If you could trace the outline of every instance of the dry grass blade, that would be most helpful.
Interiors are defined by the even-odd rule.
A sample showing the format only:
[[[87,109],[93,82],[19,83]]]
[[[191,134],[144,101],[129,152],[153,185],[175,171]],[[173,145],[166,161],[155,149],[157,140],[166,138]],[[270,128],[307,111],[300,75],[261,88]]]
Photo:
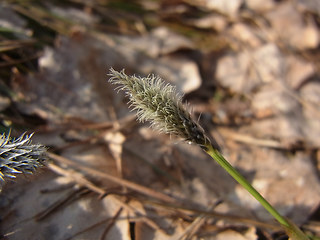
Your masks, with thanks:
[[[125,202],[118,200],[118,198],[114,198],[114,200],[126,210],[130,214],[137,216],[137,219],[138,217],[139,221],[142,221],[152,229],[157,230],[155,231],[160,231],[165,234],[165,232],[158,226],[156,222],[155,222],[151,219],[146,216],[145,215],[142,211],[143,210],[138,210],[137,208],[130,205]]]
[[[225,128],[219,128],[218,130],[224,137],[229,138],[235,141],[240,142],[247,144],[259,146],[264,147],[274,148],[281,149],[288,149],[288,146],[286,146],[278,141],[266,139],[259,139],[245,134],[237,133]]]
[[[112,225],[113,227],[116,221],[119,217],[123,210],[123,209],[121,206],[119,209],[111,220],[110,223],[109,222],[102,234],[100,238],[100,240],[104,240],[106,237],[108,233],[112,227]]]
[[[200,214],[186,229],[181,235],[180,234],[179,240],[187,240],[192,239],[192,238],[199,230],[205,223],[208,216],[205,214]],[[215,203],[214,205],[209,208],[208,211],[209,212],[213,211],[213,210],[216,205]]]
[[[52,204],[47,208],[34,216],[35,221],[40,221],[46,218],[62,207],[78,199],[82,196],[88,193],[89,193],[86,189],[82,188],[74,190],[73,190],[66,195],[62,198],[58,200]]]
[[[94,224],[87,227],[88,228],[83,229],[80,231],[65,239],[63,240],[70,240],[84,233],[94,229],[95,228],[101,225],[110,221],[111,219],[109,218],[107,218]]]
[[[87,173],[97,177],[103,178],[133,190],[148,196],[159,200],[164,202],[173,203],[177,200],[165,194],[135,183],[129,181],[124,179],[119,178],[97,170],[81,165],[70,160],[64,157],[62,157],[52,153],[48,153],[48,157],[61,163],[64,164],[83,170]]]
[[[70,178],[78,184],[82,186],[86,187],[92,191],[97,193],[101,195],[101,196],[105,194],[106,192],[105,190],[95,185],[88,180],[83,177],[80,173],[76,172],[73,170],[67,170],[60,167],[52,163],[48,164],[49,168],[58,174],[65,176]],[[132,214],[135,215],[140,218],[140,220],[144,221],[147,225],[156,230],[161,230],[155,222],[148,218],[141,212],[126,203],[123,202],[117,198],[113,197],[113,200],[117,202],[120,206],[128,211]]]
[[[39,131],[53,132],[57,130],[66,129],[70,130],[71,129],[78,129],[86,131],[91,130],[96,130],[107,129],[103,131],[102,131],[96,135],[88,137],[80,141],[76,141],[71,143],[66,144],[62,146],[55,148],[56,151],[62,151],[69,148],[80,145],[87,144],[97,141],[102,138],[105,137],[108,132],[114,132],[118,131],[135,122],[134,119],[135,121],[134,115],[130,115],[130,116],[124,118],[120,120],[116,123],[112,122],[99,123],[97,124],[93,123],[85,124],[81,124],[63,125],[56,127],[58,128],[52,129],[43,129]]]
[[[232,223],[242,223],[246,225],[254,226],[266,229],[277,231],[281,230],[281,227],[275,224],[273,224],[262,222],[258,220],[253,219],[244,217],[240,217],[235,215],[219,213],[212,210],[207,211],[207,210],[200,209],[199,207],[190,205],[187,201],[183,204],[175,205],[177,204],[169,204],[165,203],[163,204],[158,202],[154,202],[147,200],[149,201],[144,201],[145,205],[147,203],[151,204],[155,207],[159,207],[159,211],[169,210],[167,209],[174,209],[177,213],[181,213],[182,218],[185,218],[185,216],[190,216],[186,214],[188,213],[192,213],[197,215],[198,216],[204,215],[205,216],[217,219],[222,219]]]
[[[40,56],[40,54],[35,54],[35,55],[19,59],[20,60],[11,59],[10,57],[6,56],[7,57],[3,56],[2,56],[5,60],[6,58],[6,62],[0,63],[0,68],[3,67],[11,66],[13,65],[17,65],[23,63],[28,62],[32,60],[38,59]]]
[[[47,165],[49,168],[58,174],[65,176],[70,178],[78,184],[87,188],[101,195],[101,196],[105,194],[106,192],[105,190],[97,186],[96,186],[91,182],[83,177],[81,173],[76,172],[72,169],[73,170],[67,170],[60,167],[52,163],[51,163]],[[163,232],[163,231],[154,221],[150,219],[146,216],[140,211],[115,197],[113,197],[113,200],[117,202],[121,207],[133,215],[137,216],[138,217],[140,221],[142,221],[147,225],[153,229]],[[76,234],[80,234],[91,229],[93,227],[89,227],[91,228]],[[101,224],[103,223],[99,223],[99,225]]]
[[[201,214],[203,215],[198,216],[187,228],[181,235],[179,238],[179,240],[187,240],[192,239],[192,235],[193,237],[196,233],[205,222],[206,218],[205,215]]]
[[[11,51],[9,50],[14,50],[25,47],[31,46],[36,43],[36,40],[32,40],[33,39],[29,40],[4,40],[0,42],[0,52]]]
[[[45,133],[49,133],[58,131],[69,130],[107,130],[118,131],[122,129],[126,128],[131,125],[136,123],[134,114],[132,114],[120,119],[116,122],[112,121],[109,121],[97,123],[89,123],[81,121],[76,122],[75,119],[65,120],[65,123],[63,123],[47,126],[40,126],[35,132]]]
[[[91,190],[101,195],[105,194],[105,190],[102,189],[98,187],[88,180],[80,173],[73,170],[67,170],[60,167],[52,163],[49,163],[48,166],[50,169],[58,174],[65,176],[71,179],[80,185],[86,187]]]
[[[72,24],[66,20],[65,20],[60,17],[56,16],[46,9],[36,5],[33,5],[20,1],[16,4],[11,6],[15,11],[31,19],[32,19],[38,23],[59,33],[64,35],[68,35],[70,31]]]

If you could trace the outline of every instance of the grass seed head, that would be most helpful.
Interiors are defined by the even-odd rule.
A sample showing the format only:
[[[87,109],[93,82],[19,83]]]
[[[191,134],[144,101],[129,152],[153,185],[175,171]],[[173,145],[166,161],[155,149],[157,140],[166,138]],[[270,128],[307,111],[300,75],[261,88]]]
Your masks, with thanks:
[[[124,91],[129,98],[130,107],[137,112],[137,117],[140,122],[150,121],[152,127],[162,132],[178,136],[189,142],[197,144],[204,147],[210,142],[200,125],[192,119],[190,112],[185,104],[182,103],[182,95],[178,94],[175,87],[165,82],[159,77],[154,75],[150,75],[147,77],[139,77],[126,75],[123,70],[120,72],[110,68],[110,77],[109,82],[119,85],[116,89]]]
[[[0,137],[0,181],[4,182],[6,178],[15,178],[17,174],[22,173],[27,173],[29,174],[35,172],[36,169],[43,165],[45,157],[46,148],[39,144],[32,144],[30,139],[33,134],[27,135],[24,134],[19,137],[20,138],[12,139],[8,133],[8,135],[2,134]]]

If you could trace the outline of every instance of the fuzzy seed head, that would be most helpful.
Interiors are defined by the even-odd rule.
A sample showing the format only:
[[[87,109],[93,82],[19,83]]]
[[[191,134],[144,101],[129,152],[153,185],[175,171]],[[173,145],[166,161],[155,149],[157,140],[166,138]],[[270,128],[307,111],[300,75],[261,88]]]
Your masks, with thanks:
[[[191,118],[191,115],[186,106],[182,102],[182,95],[178,94],[175,87],[165,82],[159,77],[154,75],[150,75],[146,77],[127,76],[122,69],[121,73],[110,68],[110,77],[109,82],[119,85],[116,89],[124,91],[129,98],[130,107],[137,112],[137,117],[140,122],[150,121],[152,127],[162,132],[178,136],[189,142],[192,142],[204,147],[211,141],[205,136],[203,129]]]
[[[45,157],[46,148],[39,144],[32,144],[30,139],[33,134],[28,135],[22,134],[19,138],[13,139],[9,135],[2,134],[0,137],[0,182],[4,182],[5,178],[15,178],[17,173],[27,173],[29,174],[35,172],[36,169],[43,165]]]

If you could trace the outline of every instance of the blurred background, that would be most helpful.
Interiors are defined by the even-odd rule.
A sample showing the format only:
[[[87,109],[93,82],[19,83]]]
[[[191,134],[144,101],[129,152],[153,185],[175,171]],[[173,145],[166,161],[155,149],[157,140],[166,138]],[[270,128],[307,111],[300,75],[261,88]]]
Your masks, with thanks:
[[[34,132],[33,141],[48,146],[49,156],[48,165],[33,176],[21,176],[5,185],[0,196],[1,220],[1,239],[195,239],[270,240],[288,238],[277,224],[257,202],[198,147],[151,130],[148,123],[137,123],[133,112],[129,110],[126,97],[107,81],[110,68],[137,76],[158,75],[176,87],[193,110],[194,118],[198,120],[210,137],[216,141],[224,155],[280,213],[292,220],[315,239],[320,236],[320,185],[319,181],[320,159],[320,6],[319,0],[129,0],[84,0],[2,0],[0,4],[0,122],[1,134],[10,131],[12,136]]]

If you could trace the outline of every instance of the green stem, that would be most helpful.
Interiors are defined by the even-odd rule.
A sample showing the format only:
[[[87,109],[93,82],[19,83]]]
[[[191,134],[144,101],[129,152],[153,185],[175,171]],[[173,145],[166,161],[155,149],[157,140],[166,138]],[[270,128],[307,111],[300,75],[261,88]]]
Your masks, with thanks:
[[[302,232],[301,230],[292,223],[287,220],[274,208],[244,177],[223,157],[221,153],[210,144],[206,146],[206,153],[208,154],[220,165],[240,184],[257,200],[258,200],[263,207],[283,226],[288,234],[292,239],[303,240],[308,239]]]

